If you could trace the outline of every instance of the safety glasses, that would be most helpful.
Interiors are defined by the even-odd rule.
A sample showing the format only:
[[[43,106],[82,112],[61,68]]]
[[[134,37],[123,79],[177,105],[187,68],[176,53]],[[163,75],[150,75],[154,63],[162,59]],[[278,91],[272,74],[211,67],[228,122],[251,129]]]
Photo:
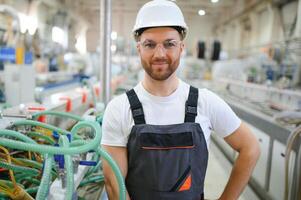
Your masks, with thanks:
[[[163,47],[164,49],[168,51],[172,51],[177,49],[181,42],[181,41],[170,39],[171,40],[167,40],[161,43],[156,43],[155,41],[151,40],[146,40],[142,42],[138,42],[139,45],[146,51],[153,51],[159,46]]]

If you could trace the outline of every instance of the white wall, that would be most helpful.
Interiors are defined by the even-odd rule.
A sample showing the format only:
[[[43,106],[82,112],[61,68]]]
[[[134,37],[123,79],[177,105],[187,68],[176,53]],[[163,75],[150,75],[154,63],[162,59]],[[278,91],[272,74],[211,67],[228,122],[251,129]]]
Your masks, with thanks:
[[[190,53],[195,54],[196,52],[197,42],[200,40],[205,41],[207,46],[211,44],[207,41],[211,41],[217,38],[213,37],[212,30],[214,23],[214,22],[210,16],[200,16],[196,15],[187,19],[186,20],[186,24],[187,22],[189,28],[188,35],[185,41],[187,52]]]

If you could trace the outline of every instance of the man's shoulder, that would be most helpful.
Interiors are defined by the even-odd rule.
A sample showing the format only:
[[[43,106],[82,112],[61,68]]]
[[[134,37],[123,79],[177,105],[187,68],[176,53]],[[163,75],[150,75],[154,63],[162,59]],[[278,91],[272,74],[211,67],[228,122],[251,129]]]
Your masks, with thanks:
[[[122,93],[124,94],[121,94],[117,96],[116,96],[109,102],[108,106],[111,107],[122,107],[128,102],[126,93]]]

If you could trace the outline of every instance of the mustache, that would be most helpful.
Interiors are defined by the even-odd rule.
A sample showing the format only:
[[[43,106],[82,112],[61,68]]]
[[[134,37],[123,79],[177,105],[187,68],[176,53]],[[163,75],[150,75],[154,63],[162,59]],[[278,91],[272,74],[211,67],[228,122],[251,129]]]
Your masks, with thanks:
[[[168,59],[155,59],[150,62],[152,63],[168,63]]]

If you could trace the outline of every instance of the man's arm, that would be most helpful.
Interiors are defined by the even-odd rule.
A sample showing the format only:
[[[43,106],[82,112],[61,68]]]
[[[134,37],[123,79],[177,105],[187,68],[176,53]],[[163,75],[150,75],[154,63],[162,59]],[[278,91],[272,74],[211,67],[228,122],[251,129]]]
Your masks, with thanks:
[[[239,155],[234,164],[230,177],[226,186],[219,200],[234,200],[238,199],[244,188],[247,184],[250,177],[258,159],[260,154],[260,149],[259,144],[255,136],[251,132],[249,128],[243,123],[241,123],[240,127],[230,135],[224,138],[227,143],[235,150],[239,153]]]
[[[105,186],[109,199],[110,200],[118,200],[119,198],[119,193],[117,180],[113,172],[113,171],[107,162],[103,159],[102,160],[103,166],[103,170],[105,181]],[[128,169],[127,151],[126,147],[116,147],[104,145],[101,146],[111,155],[111,156],[116,162],[118,165],[124,178],[126,177]],[[127,194],[127,200],[130,200],[128,193]]]

